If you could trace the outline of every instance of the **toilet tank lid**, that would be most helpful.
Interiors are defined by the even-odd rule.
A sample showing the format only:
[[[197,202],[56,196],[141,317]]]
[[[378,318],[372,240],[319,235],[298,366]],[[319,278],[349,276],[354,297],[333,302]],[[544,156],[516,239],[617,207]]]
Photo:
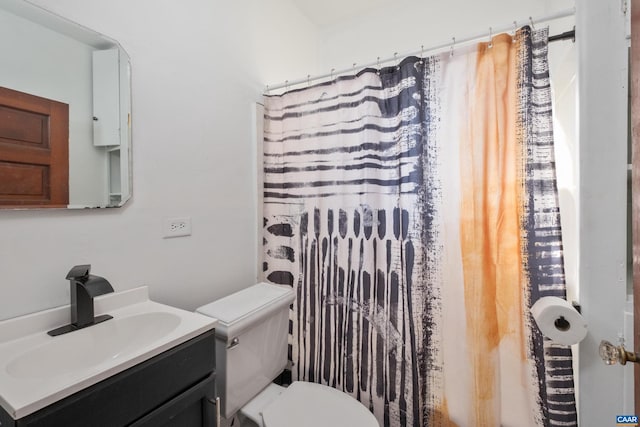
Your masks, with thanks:
[[[292,303],[294,299],[294,293],[291,287],[287,286],[275,285],[262,282],[222,298],[197,309],[196,312],[216,318],[219,322],[216,328],[217,334],[226,337],[230,337],[238,334],[246,327],[252,323]]]

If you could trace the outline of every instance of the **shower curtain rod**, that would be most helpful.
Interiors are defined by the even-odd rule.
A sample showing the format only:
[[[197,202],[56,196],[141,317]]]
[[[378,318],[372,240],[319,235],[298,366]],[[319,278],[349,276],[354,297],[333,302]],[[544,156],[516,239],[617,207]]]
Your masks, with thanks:
[[[434,52],[477,41],[484,38],[490,37],[495,34],[514,30],[517,26],[517,22],[527,22],[533,27],[536,22],[540,23],[563,18],[575,15],[575,7],[556,12],[557,13],[535,18],[530,17],[517,21],[513,21],[513,25],[494,28],[489,27],[489,32],[472,36],[459,40],[453,38],[451,42],[403,54],[395,53],[393,57],[382,59],[379,58],[374,62],[358,66],[361,69],[375,66],[378,67],[382,64],[393,61],[397,61],[402,58],[410,56],[421,55]],[[320,80],[348,73],[353,73],[357,64],[355,62],[351,68],[339,70],[332,69],[330,73],[312,76],[308,75],[307,77],[274,85],[267,85],[264,92],[268,93],[271,91],[298,85],[305,83],[309,84],[313,81]],[[575,26],[574,29],[561,34],[549,37],[549,42],[567,39],[573,39],[575,42]]]

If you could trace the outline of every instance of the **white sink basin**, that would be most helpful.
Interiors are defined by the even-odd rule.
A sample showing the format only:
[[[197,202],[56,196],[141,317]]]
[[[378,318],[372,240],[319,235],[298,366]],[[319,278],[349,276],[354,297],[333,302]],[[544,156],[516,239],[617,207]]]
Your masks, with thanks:
[[[56,337],[45,343],[29,350],[17,356],[6,365],[6,370],[9,375],[16,378],[38,378],[42,379],[57,376],[103,363],[107,360],[125,356],[138,349],[151,344],[176,329],[181,321],[180,317],[173,313],[161,312],[150,312],[119,318],[115,318],[99,324]]]
[[[69,323],[70,312],[69,305],[0,322],[0,405],[16,420],[22,418],[74,393],[136,365],[214,328],[218,321],[209,317],[150,301],[145,287],[95,298],[95,315],[110,314],[113,318],[102,323],[54,337],[48,336],[47,331]]]

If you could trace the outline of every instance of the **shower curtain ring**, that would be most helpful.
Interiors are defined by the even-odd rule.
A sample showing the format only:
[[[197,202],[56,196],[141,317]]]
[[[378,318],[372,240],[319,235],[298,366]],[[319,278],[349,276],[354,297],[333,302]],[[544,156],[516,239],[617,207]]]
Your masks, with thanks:
[[[424,45],[421,45],[421,51],[419,63],[422,64],[420,65],[424,64]]]
[[[396,69],[399,70],[400,70],[400,66],[397,60],[397,58],[398,52],[395,52],[394,55],[394,61],[396,64]]]
[[[380,75],[380,58],[378,55],[376,63],[377,65],[377,69],[376,74],[379,75]]]
[[[529,18],[530,26],[532,30],[535,30],[534,22],[531,16]]]
[[[454,49],[456,40],[455,37],[452,37],[452,44],[450,50],[450,56],[453,57],[454,55]]]
[[[489,27],[489,41],[488,48],[492,48],[493,47],[492,38],[493,37],[492,34],[492,27]]]
[[[513,22],[514,28],[513,33],[513,37],[515,37],[517,32],[517,21],[514,20]]]
[[[307,84],[309,88],[310,85],[310,76],[312,75],[308,74],[307,77]]]
[[[335,69],[336,68],[332,68],[331,71],[330,75],[330,79],[333,80],[333,76]]]
[[[289,89],[289,80],[285,80],[285,91],[288,91]]]
[[[356,73],[356,67],[357,63],[354,62],[352,66],[353,70],[353,74],[355,75]]]

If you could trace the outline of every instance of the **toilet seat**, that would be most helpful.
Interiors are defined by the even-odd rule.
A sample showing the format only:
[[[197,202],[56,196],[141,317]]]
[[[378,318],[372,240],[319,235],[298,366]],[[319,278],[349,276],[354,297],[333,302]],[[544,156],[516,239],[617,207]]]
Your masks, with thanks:
[[[379,427],[377,420],[367,408],[349,395],[330,387],[314,383],[295,381],[288,387],[262,411],[263,422],[265,427],[324,427],[328,426],[335,427]]]

